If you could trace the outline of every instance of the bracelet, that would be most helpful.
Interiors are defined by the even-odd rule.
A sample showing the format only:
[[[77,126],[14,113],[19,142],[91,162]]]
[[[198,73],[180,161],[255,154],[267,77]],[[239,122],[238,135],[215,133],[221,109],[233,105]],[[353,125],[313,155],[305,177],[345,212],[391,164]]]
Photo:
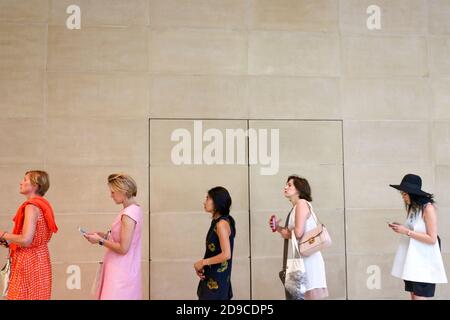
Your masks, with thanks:
[[[100,240],[99,240],[98,244],[101,246],[105,245],[104,244],[104,240],[102,239]]]
[[[411,230],[408,230],[407,235],[409,238],[411,234]]]
[[[0,240],[4,240],[4,235],[8,232],[4,231],[2,235],[0,236]]]

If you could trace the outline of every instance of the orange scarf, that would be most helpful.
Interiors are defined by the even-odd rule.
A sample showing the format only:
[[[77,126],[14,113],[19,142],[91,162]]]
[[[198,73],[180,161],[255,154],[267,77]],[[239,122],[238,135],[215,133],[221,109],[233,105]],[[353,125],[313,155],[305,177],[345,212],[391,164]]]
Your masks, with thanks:
[[[26,201],[20,206],[13,220],[15,224],[14,225],[13,234],[21,234],[23,227],[25,215],[25,209],[27,205],[34,205],[38,207],[42,212],[47,225],[52,232],[55,233],[59,230],[55,222],[54,213],[52,208],[49,202],[43,197],[37,196]],[[18,245],[16,244],[11,244],[10,247],[13,251],[17,249]]]

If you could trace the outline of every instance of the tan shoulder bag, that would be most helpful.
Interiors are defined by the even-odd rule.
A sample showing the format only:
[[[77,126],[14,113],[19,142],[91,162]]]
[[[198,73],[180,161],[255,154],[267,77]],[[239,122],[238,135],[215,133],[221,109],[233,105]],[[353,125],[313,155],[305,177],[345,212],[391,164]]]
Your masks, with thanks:
[[[315,253],[331,246],[332,242],[331,238],[324,224],[319,223],[314,212],[313,211],[312,206],[308,201],[308,205],[310,209],[311,214],[316,222],[316,227],[309,231],[304,233],[302,237],[299,241],[299,246],[301,256],[309,256]]]

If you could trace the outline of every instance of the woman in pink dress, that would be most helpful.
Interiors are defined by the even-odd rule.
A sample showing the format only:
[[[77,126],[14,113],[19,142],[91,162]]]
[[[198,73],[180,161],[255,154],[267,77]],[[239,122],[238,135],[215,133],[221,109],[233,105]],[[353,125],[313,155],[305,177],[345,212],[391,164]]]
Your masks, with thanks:
[[[136,202],[135,197],[137,193],[137,187],[135,182],[129,175],[123,174],[113,174],[108,177],[108,185],[111,191],[111,196],[116,204],[122,204],[123,208],[113,222],[110,231],[106,233],[98,232],[85,234],[85,237],[90,243],[102,245],[107,249],[103,260],[103,266],[96,294],[97,300],[142,300],[141,263],[141,231],[143,220],[142,212],[140,207]]]

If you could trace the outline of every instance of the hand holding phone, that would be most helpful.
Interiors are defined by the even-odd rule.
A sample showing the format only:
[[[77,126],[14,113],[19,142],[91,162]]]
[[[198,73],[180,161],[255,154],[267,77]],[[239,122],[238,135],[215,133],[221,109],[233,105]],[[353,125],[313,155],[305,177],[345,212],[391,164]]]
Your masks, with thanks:
[[[396,222],[388,222],[388,225],[391,227],[396,225],[400,225],[400,223]]]

